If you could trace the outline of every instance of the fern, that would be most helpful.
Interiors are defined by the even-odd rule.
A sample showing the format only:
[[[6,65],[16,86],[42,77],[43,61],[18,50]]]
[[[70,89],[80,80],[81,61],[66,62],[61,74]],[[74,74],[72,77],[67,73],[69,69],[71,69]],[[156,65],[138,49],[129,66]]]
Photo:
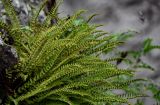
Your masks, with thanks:
[[[133,76],[133,71],[119,69],[114,65],[110,63],[110,60],[106,60],[104,61],[95,55],[111,50],[123,42],[111,41],[112,37],[108,36],[103,38],[99,38],[106,33],[95,29],[101,25],[89,25],[88,22],[92,16],[90,17],[88,21],[84,21],[78,25],[74,23],[80,16],[84,11],[84,9],[76,13],[68,20],[64,19],[58,19],[56,24],[49,26],[49,21],[53,18],[59,18],[56,15],[57,6],[51,10],[46,20],[42,24],[38,22],[37,17],[39,13],[43,8],[46,1],[45,1],[33,17],[28,27],[20,26],[13,8],[10,1],[8,0],[7,1],[3,0],[3,3],[9,16],[14,15],[11,19],[12,23],[8,30],[5,31],[11,30],[10,35],[14,37],[15,41],[14,45],[18,51],[19,57],[19,63],[13,68],[8,69],[7,71],[12,78],[8,78],[11,82],[15,83],[17,79],[22,78],[19,86],[15,88],[10,87],[14,93],[7,96],[8,98],[6,104],[24,105],[24,103],[27,105],[34,105],[38,104],[49,105],[49,104],[72,105],[93,104],[93,105],[113,103],[115,102],[122,103],[128,103],[127,98],[123,98],[122,96],[106,94],[105,93],[113,89],[123,89],[128,87],[131,83],[136,82],[136,80],[122,81],[117,82],[115,78],[121,75]],[[7,29],[5,24],[1,22],[0,24],[0,28]],[[16,76],[13,74],[16,70]]]
[[[12,5],[10,0],[2,0],[2,2],[4,5],[6,11],[8,15],[11,19],[12,26],[15,27],[19,27],[20,23],[20,22],[16,13],[13,6]]]

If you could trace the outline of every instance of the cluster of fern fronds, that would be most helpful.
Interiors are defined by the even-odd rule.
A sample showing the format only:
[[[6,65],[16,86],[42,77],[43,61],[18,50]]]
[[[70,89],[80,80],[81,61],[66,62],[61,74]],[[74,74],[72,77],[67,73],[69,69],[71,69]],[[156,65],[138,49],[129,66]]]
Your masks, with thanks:
[[[133,71],[129,70],[123,70],[119,69],[114,65],[109,62],[114,60],[114,58],[108,59],[104,61],[99,58],[98,55],[104,52],[109,51],[117,46],[123,42],[112,40],[112,36],[103,36],[107,33],[96,29],[100,25],[89,25],[88,22],[92,16],[90,17],[88,21],[84,21],[80,23],[77,22],[78,17],[79,19],[80,14],[84,12],[83,10],[79,11],[69,18],[58,19],[56,11],[57,11],[58,5],[52,9],[42,24],[38,22],[38,16],[40,12],[44,7],[47,0],[45,0],[40,8],[29,21],[28,26],[21,26],[15,11],[10,1],[11,0],[2,0],[7,13],[11,20],[11,24],[10,25],[3,23],[5,22],[0,21],[0,28],[1,28],[7,31],[9,35],[13,37],[14,41],[13,45],[17,50],[19,57],[19,63],[12,68],[6,70],[6,76],[8,77],[8,81],[13,84],[10,88],[12,92],[11,94],[8,94],[5,103],[10,105],[14,104],[15,105],[55,105],[95,105],[111,105],[115,102],[122,103],[128,103],[127,96],[125,98],[119,95],[111,94],[112,90],[118,89],[122,90],[126,88],[132,83],[139,80],[117,81],[116,77],[120,75],[125,75],[132,76]],[[50,24],[51,19],[55,19],[57,22],[53,25]],[[15,84],[17,86],[12,86]]]

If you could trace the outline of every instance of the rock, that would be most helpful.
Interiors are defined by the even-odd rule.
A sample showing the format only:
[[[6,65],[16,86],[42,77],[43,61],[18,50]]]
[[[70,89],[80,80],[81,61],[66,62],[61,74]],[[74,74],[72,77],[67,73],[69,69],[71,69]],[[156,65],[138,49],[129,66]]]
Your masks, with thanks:
[[[3,42],[1,36],[0,39],[0,45],[3,45]]]
[[[17,50],[9,45],[5,44],[1,38],[0,39],[0,72],[3,70],[7,69],[18,63],[18,57],[16,51]]]
[[[3,101],[5,101],[7,92],[6,88],[5,71],[7,69],[14,66],[14,65],[18,63],[18,56],[16,52],[16,49],[11,46],[4,43],[1,37],[0,38],[0,104],[2,105]]]

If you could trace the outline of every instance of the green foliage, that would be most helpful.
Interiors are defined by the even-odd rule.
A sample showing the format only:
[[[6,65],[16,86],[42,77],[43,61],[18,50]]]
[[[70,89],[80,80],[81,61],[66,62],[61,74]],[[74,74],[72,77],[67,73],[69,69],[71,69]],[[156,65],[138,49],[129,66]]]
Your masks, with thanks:
[[[142,47],[138,50],[136,51],[130,50],[126,51],[122,51],[122,52],[117,49],[111,52],[118,52],[113,54],[115,55],[113,56],[119,56],[113,60],[117,59],[117,65],[121,64],[127,64],[127,69],[142,70],[151,70],[153,72],[156,70],[149,64],[145,62],[142,58],[142,57],[147,56],[145,55],[151,52],[151,51],[155,49],[159,49],[160,47],[159,45],[155,45],[151,42],[154,41],[150,38],[146,38],[142,43]],[[131,87],[135,87],[133,88],[126,89],[127,93],[132,93],[132,95],[135,94],[139,93],[140,91],[142,92],[140,93],[145,95],[141,97],[145,97],[147,96],[143,93],[147,93],[149,91],[153,94],[149,96],[146,97],[149,97],[155,100],[155,104],[158,105],[159,105],[160,101],[160,92],[159,90],[160,84],[153,81],[149,78],[146,78],[146,81],[143,81],[132,84]],[[127,41],[129,37],[130,38],[134,36],[132,35],[136,32],[130,31],[129,32],[118,34],[113,34],[113,40],[117,40],[119,41],[124,40],[122,41]],[[136,104],[134,105],[144,105],[144,101],[140,99],[138,99]],[[131,77],[125,76],[121,76],[117,79],[120,80],[129,80],[127,79]],[[111,59],[110,61],[112,61]]]
[[[143,44],[144,48],[143,46],[143,53],[145,54],[153,50],[154,49],[160,49],[160,46],[156,45],[154,45],[152,44],[152,40],[153,39],[149,38],[145,40]]]
[[[124,90],[133,83],[142,80],[136,79],[128,79],[124,81],[121,81],[117,79],[119,76],[123,76],[125,75],[129,77],[133,76],[133,70],[128,70],[118,69],[116,65],[111,64],[109,60],[102,61],[97,55],[103,53],[108,52],[122,43],[121,41],[114,40],[112,36],[102,36],[106,33],[100,30],[95,29],[101,25],[88,25],[88,21],[82,20],[78,20],[80,16],[84,11],[82,10],[76,13],[68,19],[60,19],[56,16],[56,12],[57,6],[51,10],[45,21],[42,24],[37,21],[37,16],[44,5],[38,10],[30,21],[28,26],[20,26],[10,1],[8,0],[7,1],[3,0],[3,3],[9,16],[13,16],[11,19],[12,23],[11,26],[1,22],[0,28],[6,29],[8,27],[9,34],[14,38],[15,42],[13,46],[16,48],[19,56],[19,63],[13,68],[8,69],[6,72],[9,80],[12,84],[16,84],[18,79],[20,83],[17,85],[9,88],[14,92],[6,97],[8,98],[5,104],[13,105],[51,105],[49,104],[60,105],[105,105],[103,104],[111,105],[115,102],[120,104],[121,103],[129,103],[127,98],[139,97],[139,95],[132,94],[118,95],[112,92],[112,90]],[[56,18],[57,23],[51,26],[49,22],[52,18]]]
[[[9,16],[13,27],[19,27],[20,23],[17,15],[14,9],[14,8],[11,3],[11,0],[2,0],[2,2],[4,5],[5,9],[7,12],[8,16]]]

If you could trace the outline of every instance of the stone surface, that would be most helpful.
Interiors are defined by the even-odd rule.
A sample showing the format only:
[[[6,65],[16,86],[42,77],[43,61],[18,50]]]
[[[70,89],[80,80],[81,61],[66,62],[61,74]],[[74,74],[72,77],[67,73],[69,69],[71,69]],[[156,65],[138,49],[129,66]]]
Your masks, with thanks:
[[[18,58],[15,48],[14,48],[9,45],[4,44],[1,38],[0,39],[0,71],[1,71],[13,66],[14,65],[18,62]]]
[[[5,93],[6,95],[5,90],[6,90],[5,87],[5,83],[4,85],[5,81],[4,77],[5,71],[5,70],[13,66],[18,63],[18,56],[16,52],[15,48],[11,47],[11,46],[4,43],[1,37],[0,38],[0,104],[1,104],[3,99],[5,98]]]
[[[0,40],[0,71],[4,69],[6,69],[14,65],[18,62],[18,56],[16,52],[16,49],[11,46],[4,43],[1,37]]]

